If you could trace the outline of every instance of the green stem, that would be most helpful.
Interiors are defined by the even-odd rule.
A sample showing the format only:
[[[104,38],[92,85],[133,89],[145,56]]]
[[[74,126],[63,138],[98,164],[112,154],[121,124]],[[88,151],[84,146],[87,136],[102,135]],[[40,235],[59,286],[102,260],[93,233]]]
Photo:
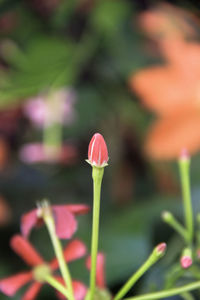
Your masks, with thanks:
[[[181,297],[185,300],[194,300],[194,298],[190,293],[186,292],[182,294],[181,293]]]
[[[180,173],[181,177],[182,191],[184,208],[185,222],[188,234],[188,242],[191,243],[192,243],[193,237],[193,216],[191,198],[190,184],[189,171],[190,161],[188,158],[184,158],[179,160]]]
[[[163,212],[162,217],[165,222],[169,225],[178,233],[183,237],[186,242],[188,242],[188,233],[186,229],[181,225],[171,213],[166,211],[167,212]]]
[[[137,296],[124,299],[125,300],[152,300],[160,299],[172,296],[177,295],[194,290],[200,288],[200,281],[196,281],[198,282],[195,282],[188,284],[184,286],[171,289],[158,292],[153,293],[149,293],[145,295]]]
[[[124,296],[133,286],[142,275],[154,264],[164,255],[164,252],[158,252],[157,247],[156,247],[146,261],[130,278],[125,284],[119,291],[116,295],[113,300],[118,300],[124,297]]]
[[[46,125],[43,131],[43,142],[45,153],[48,157],[48,155],[52,155],[53,157],[57,157],[58,154],[60,154],[62,142],[62,125],[59,123],[55,123],[47,126]],[[59,105],[59,104],[60,103],[56,104]]]
[[[92,174],[93,180],[93,218],[92,231],[91,252],[91,262],[90,283],[90,299],[93,300],[95,291],[96,279],[96,271],[97,257],[98,247],[99,227],[99,222],[100,206],[101,186],[104,170],[104,168],[100,168],[93,166]]]
[[[53,217],[51,213],[49,212],[48,213],[44,213],[43,218],[46,225],[48,229],[53,246],[55,253],[56,257],[57,257],[60,269],[62,275],[67,288],[69,292],[69,300],[75,300],[73,291],[72,282],[69,270],[64,257],[62,248],[61,243],[56,234],[55,229],[55,225]],[[47,210],[50,210],[50,207],[46,207],[49,209]]]
[[[46,282],[54,288],[61,293],[68,299],[70,299],[70,295],[66,288],[58,281],[56,279],[49,275],[50,276],[47,276],[44,278],[45,282]]]

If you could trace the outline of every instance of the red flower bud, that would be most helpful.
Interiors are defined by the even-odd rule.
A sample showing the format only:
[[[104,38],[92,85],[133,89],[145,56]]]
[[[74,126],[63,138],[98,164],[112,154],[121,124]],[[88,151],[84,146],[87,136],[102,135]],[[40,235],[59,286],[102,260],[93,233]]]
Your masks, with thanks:
[[[182,268],[186,269],[189,268],[192,264],[192,258],[189,256],[182,256],[180,261]]]
[[[88,152],[88,158],[87,162],[91,164],[93,166],[100,167],[104,167],[107,165],[108,159],[108,155],[107,146],[104,139],[102,135],[98,133],[97,133],[95,134],[94,134],[90,142]]]
[[[166,250],[167,245],[165,244],[167,243],[161,243],[157,245],[156,250],[158,254],[164,254]]]

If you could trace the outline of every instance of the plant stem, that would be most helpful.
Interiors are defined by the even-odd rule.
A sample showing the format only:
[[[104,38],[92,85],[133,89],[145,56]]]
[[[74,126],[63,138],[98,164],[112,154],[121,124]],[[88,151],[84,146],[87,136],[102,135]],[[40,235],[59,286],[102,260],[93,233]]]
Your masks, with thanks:
[[[182,226],[170,212],[164,212],[162,216],[164,221],[169,225],[178,233],[183,237],[186,242],[188,241],[188,233],[186,229]]]
[[[185,300],[196,300],[194,298],[190,293],[186,292],[182,294],[181,293],[181,297]]]
[[[68,299],[70,299],[70,295],[66,288],[58,281],[54,278],[51,276],[49,275],[45,277],[44,280],[48,283],[54,288],[61,293]]]
[[[179,160],[180,173],[181,177],[182,190],[184,209],[185,221],[185,225],[187,229],[188,235],[188,243],[191,244],[193,239],[193,216],[191,199],[190,182],[189,173],[190,159],[188,158],[183,158]]]
[[[191,283],[184,286],[171,289],[167,290],[159,291],[161,292],[149,293],[144,295],[132,297],[124,299],[125,300],[153,300],[160,299],[172,296],[177,295],[194,290],[198,288],[200,288],[200,281],[196,281],[196,282]]]
[[[56,257],[57,257],[60,269],[62,275],[67,288],[69,292],[69,300],[75,300],[73,291],[72,282],[69,270],[64,257],[62,249],[61,243],[56,234],[54,221],[51,211],[50,213],[50,209],[52,208],[48,207],[44,209],[48,209],[48,213],[44,213],[43,216],[44,221],[48,229],[53,246],[55,253]]]
[[[118,300],[124,297],[124,296],[133,286],[142,275],[154,264],[162,257],[164,253],[160,253],[157,251],[157,247],[156,247],[143,265],[135,272],[125,284],[119,291],[116,295],[113,300]]]
[[[90,299],[93,300],[95,291],[96,279],[96,270],[97,258],[98,246],[99,226],[99,222],[100,206],[101,186],[104,170],[104,168],[100,168],[93,166],[92,174],[93,180],[93,218],[92,231],[91,252],[91,262],[90,283]]]

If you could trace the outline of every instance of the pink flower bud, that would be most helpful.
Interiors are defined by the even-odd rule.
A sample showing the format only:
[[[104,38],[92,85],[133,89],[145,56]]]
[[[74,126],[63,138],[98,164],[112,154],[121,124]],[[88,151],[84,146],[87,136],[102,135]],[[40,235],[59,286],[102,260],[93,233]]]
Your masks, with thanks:
[[[161,243],[157,245],[156,250],[158,254],[164,254],[167,246],[166,243]]]
[[[94,134],[90,142],[88,152],[88,159],[87,161],[93,166],[100,167],[104,167],[107,165],[108,159],[108,155],[107,146],[104,139],[102,135],[98,133]]]
[[[180,159],[183,160],[189,160],[190,158],[190,156],[187,149],[185,148],[183,148],[180,154]]]
[[[186,269],[190,267],[192,264],[192,258],[190,256],[186,255],[184,256],[182,256],[180,261],[182,268]]]

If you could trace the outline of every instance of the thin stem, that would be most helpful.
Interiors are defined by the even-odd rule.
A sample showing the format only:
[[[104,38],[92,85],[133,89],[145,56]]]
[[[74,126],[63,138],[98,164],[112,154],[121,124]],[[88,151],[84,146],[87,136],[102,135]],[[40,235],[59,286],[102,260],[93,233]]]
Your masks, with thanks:
[[[53,217],[50,212],[46,214],[44,214],[43,218],[48,229],[53,246],[55,253],[56,257],[57,257],[60,269],[62,275],[67,288],[69,292],[69,299],[71,300],[75,300],[73,291],[72,282],[69,270],[63,254],[63,252],[60,240],[58,238],[55,231],[55,225]]]
[[[99,229],[99,223],[100,205],[101,187],[102,177],[103,179],[104,168],[98,168],[93,166],[92,176],[93,178],[93,218],[92,231],[91,252],[91,262],[90,283],[90,299],[93,300],[94,295],[95,291],[96,279],[96,273],[97,255],[98,249]]]
[[[190,160],[187,158],[183,158],[182,160],[181,158],[179,162],[182,188],[183,202],[184,206],[185,224],[187,229],[188,235],[188,242],[191,243],[192,243],[193,237],[193,216],[191,198],[190,183],[189,172]]]
[[[45,127],[43,131],[43,141],[45,153],[48,156],[55,158],[60,154],[62,141],[62,125],[58,123],[54,123]],[[59,106],[59,103],[58,104]]]
[[[170,212],[164,212],[162,215],[163,220],[169,225],[178,233],[183,237],[186,242],[188,241],[188,233],[186,229],[182,226]]]
[[[164,255],[164,252],[159,252],[156,247],[146,261],[130,278],[125,284],[119,291],[116,295],[113,300],[118,300],[124,297],[126,294],[133,286],[142,275],[154,264]]]
[[[68,299],[70,299],[70,295],[66,288],[58,281],[54,278],[51,276],[49,275],[45,277],[44,280],[48,283],[54,288],[61,293]]]
[[[137,296],[124,299],[125,300],[152,300],[160,299],[172,296],[177,295],[194,290],[200,288],[200,281],[196,281],[198,282],[195,282],[185,285],[184,286],[171,289],[158,292],[153,293],[149,293],[145,295]]]
[[[182,294],[181,293],[181,297],[185,300],[194,300],[194,298],[190,293],[186,292]]]

